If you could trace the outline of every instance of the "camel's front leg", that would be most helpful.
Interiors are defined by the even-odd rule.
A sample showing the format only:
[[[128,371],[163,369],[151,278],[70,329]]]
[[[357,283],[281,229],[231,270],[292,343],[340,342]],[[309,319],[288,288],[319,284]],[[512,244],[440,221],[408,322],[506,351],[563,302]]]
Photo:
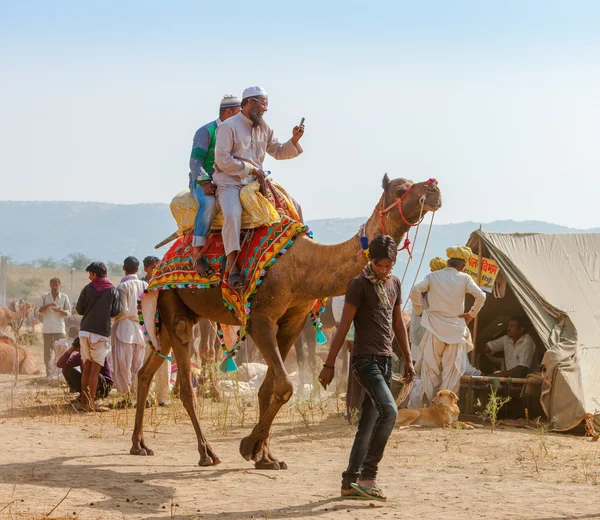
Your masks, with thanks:
[[[293,396],[293,385],[287,373],[283,362],[291,347],[303,328],[307,310],[299,310],[280,322],[278,332],[275,336],[276,324],[268,317],[259,315],[253,316],[252,325],[252,335],[255,342],[269,367],[266,377],[259,391],[259,421],[250,435],[241,440],[240,453],[247,460],[254,460],[256,469],[287,469],[287,465],[283,462],[278,460],[271,454],[269,446],[269,439],[272,423],[280,409]]]
[[[191,340],[192,322],[190,318],[183,312],[175,312],[169,316],[170,319],[163,319],[166,325],[168,323],[171,344],[178,363],[178,376],[180,387],[180,398],[189,416],[195,431],[198,443],[198,451],[200,455],[199,466],[211,466],[220,464],[220,460],[209,444],[203,433],[198,419],[196,413],[196,399],[193,390],[191,371],[191,362],[189,344]],[[173,308],[169,307],[169,312],[173,313]]]
[[[145,444],[143,436],[143,430],[145,406],[149,393],[151,383],[156,372],[165,360],[165,359],[151,352],[137,375],[138,380],[137,391],[136,413],[134,431],[132,437],[132,446],[130,450],[130,454],[135,455],[154,455],[153,451]],[[162,351],[168,355],[170,348],[164,346]]]

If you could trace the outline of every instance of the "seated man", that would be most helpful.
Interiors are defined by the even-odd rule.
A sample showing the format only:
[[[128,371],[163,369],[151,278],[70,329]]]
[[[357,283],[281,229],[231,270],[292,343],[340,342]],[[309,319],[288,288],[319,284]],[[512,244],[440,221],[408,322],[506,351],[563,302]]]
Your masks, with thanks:
[[[266,153],[278,160],[295,158],[303,151],[298,143],[304,132],[304,125],[294,127],[291,139],[281,144],[275,137],[273,131],[262,118],[268,107],[268,98],[266,93],[260,86],[246,88],[243,94],[241,104],[241,112],[224,122],[218,129],[215,150],[215,171],[213,179],[217,187],[217,196],[223,215],[222,235],[229,273],[229,285],[236,290],[243,288],[244,283],[240,275],[236,259],[241,248],[240,243],[242,208],[240,200],[240,191],[243,185],[254,179],[264,180],[263,163]]]
[[[201,251],[206,243],[208,233],[216,212],[216,203],[212,181],[215,159],[214,154],[216,138],[216,131],[222,122],[235,115],[240,111],[240,102],[238,98],[230,95],[225,95],[220,103],[219,118],[204,125],[195,133],[190,161],[190,190],[199,206],[195,220],[194,233],[192,244],[192,264],[200,276],[211,276],[215,272],[201,255]]]
[[[505,362],[505,370],[496,372],[492,375],[499,377],[512,377],[521,378],[526,377],[531,370],[533,362],[536,346],[531,336],[525,332],[526,328],[526,319],[522,316],[514,316],[508,320],[507,330],[507,334],[498,339],[491,341],[484,345],[481,349],[482,353],[493,353],[504,352]]]
[[[79,338],[75,338],[71,347],[60,357],[56,363],[57,367],[61,369],[64,377],[69,386],[70,393],[81,393],[82,383],[83,360],[80,354],[80,349]],[[108,359],[107,357],[104,364],[99,373],[96,394],[96,400],[107,397],[113,385],[112,376]]]

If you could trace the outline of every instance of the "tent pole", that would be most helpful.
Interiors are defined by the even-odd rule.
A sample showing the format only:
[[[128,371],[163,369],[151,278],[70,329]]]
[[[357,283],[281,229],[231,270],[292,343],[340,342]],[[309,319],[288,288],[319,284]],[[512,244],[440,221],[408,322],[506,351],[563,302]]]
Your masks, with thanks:
[[[478,232],[478,251],[479,259],[477,273],[477,283],[478,287],[481,287],[482,274],[483,252],[483,246],[481,237]],[[479,313],[474,317],[473,331],[472,336],[474,349],[471,352],[471,364],[475,367],[476,357],[476,349],[478,329],[478,325]]]

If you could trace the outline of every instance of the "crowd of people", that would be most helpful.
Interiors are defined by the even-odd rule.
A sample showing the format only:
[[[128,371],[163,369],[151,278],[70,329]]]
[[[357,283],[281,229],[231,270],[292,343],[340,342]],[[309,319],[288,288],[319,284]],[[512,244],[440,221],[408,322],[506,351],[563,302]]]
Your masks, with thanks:
[[[139,279],[138,274],[140,262],[130,255],[123,262],[124,276],[116,287],[107,279],[108,271],[103,262],[93,262],[86,267],[90,283],[83,288],[73,309],[67,295],[60,292],[61,281],[57,278],[50,279],[50,292],[41,296],[39,314],[43,324],[44,356],[47,377],[52,378],[54,374],[53,364],[60,370],[71,392],[80,394],[73,404],[83,411],[106,411],[106,407],[101,405],[100,400],[107,397],[114,387],[121,399],[114,405],[119,408],[135,406],[136,376],[150,352],[146,345],[137,314],[137,303],[139,296],[145,289],[155,267],[160,260],[151,255],[143,259],[144,278]],[[156,378],[155,395],[158,405],[169,406],[169,363],[164,363]],[[67,320],[75,314],[81,316],[79,326],[71,325],[66,336]]]

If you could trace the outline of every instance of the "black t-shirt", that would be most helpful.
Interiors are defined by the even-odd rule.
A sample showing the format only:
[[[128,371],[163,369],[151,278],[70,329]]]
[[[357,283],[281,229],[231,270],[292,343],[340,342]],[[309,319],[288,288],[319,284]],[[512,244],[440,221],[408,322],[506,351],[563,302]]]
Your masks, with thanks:
[[[363,355],[392,356],[393,351],[392,347],[394,335],[392,324],[392,308],[384,309],[379,300],[373,284],[361,274],[349,282],[344,302],[358,308],[354,317],[355,337],[352,355]],[[401,305],[401,285],[399,279],[393,275],[385,284],[390,303],[394,307]]]

